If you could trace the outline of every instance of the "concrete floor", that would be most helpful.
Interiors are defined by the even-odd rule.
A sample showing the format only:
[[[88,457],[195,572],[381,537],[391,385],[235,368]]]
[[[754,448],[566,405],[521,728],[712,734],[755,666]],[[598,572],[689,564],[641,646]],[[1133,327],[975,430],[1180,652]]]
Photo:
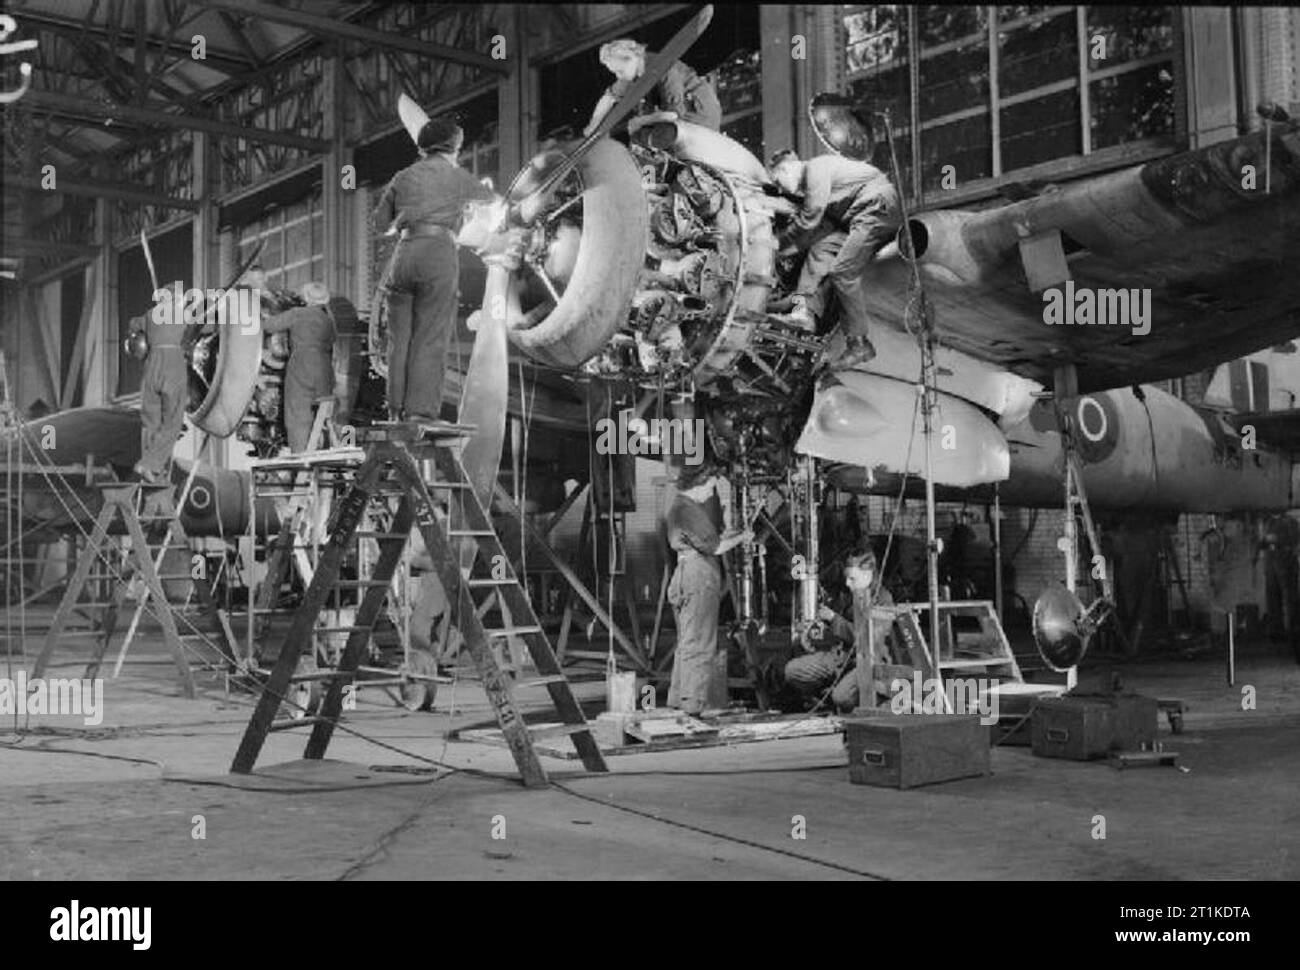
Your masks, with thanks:
[[[549,790],[522,790],[505,749],[446,739],[446,732],[490,717],[481,691],[471,683],[442,688],[434,713],[410,714],[367,691],[347,723],[358,732],[418,755],[474,772],[435,776],[426,762],[338,733],[324,764],[297,765],[306,732],[273,734],[258,764],[272,768],[244,780],[225,774],[253,702],[210,682],[197,701],[180,698],[169,661],[139,648],[119,679],[106,681],[104,724],[84,729],[79,718],[31,718],[28,732],[15,734],[11,716],[0,728],[0,879],[538,879],[542,878],[675,879],[1297,879],[1300,873],[1300,668],[1288,655],[1262,647],[1239,658],[1237,689],[1226,688],[1220,661],[1165,661],[1124,667],[1126,687],[1190,702],[1185,733],[1175,739],[1161,720],[1162,741],[1181,753],[1186,772],[1170,768],[1128,769],[1034,758],[1026,748],[994,748],[992,775],[903,792],[849,784],[841,738],[830,736],[611,758],[609,776],[588,776],[578,762],[543,759],[556,785]],[[1256,687],[1257,710],[1241,711],[1241,684]],[[794,815],[806,818],[806,839],[791,838]],[[81,665],[65,662],[52,675],[80,677]],[[1106,839],[1093,839],[1095,815],[1105,816]],[[602,696],[602,683],[580,684],[581,696]],[[206,838],[193,837],[201,815]]]

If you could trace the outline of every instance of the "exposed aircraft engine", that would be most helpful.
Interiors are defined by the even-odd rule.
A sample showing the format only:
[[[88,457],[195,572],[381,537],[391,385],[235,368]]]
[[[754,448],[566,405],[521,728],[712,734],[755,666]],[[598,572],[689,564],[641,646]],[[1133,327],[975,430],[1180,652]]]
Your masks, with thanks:
[[[217,437],[235,436],[254,445],[261,454],[274,454],[285,441],[283,422],[283,378],[291,347],[286,332],[266,334],[255,328],[220,326],[196,340],[189,355],[190,406],[191,418],[197,426]],[[355,397],[363,363],[354,346],[361,341],[360,321],[355,308],[346,298],[333,297],[328,307],[336,323],[335,378],[336,420],[346,420],[348,408]],[[297,301],[282,300],[262,307],[263,314],[282,312]]]
[[[535,221],[524,251],[518,310],[509,317],[509,336],[516,346],[545,363],[569,362],[591,374],[696,397],[696,413],[707,417],[715,451],[720,459],[783,475],[799,424],[821,340],[765,314],[766,305],[778,281],[773,215],[784,202],[764,189],[768,178],[760,162],[740,144],[718,132],[681,122],[656,126],[649,138],[625,149],[611,140],[586,157],[577,178],[563,183],[547,201],[547,213]],[[539,156],[511,190],[519,196],[561,153]]]

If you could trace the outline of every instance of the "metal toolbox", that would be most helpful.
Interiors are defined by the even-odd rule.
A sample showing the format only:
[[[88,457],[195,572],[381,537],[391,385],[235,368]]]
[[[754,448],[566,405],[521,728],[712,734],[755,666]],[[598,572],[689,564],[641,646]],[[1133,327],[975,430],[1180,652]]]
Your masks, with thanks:
[[[1037,756],[1084,760],[1106,757],[1112,750],[1137,750],[1144,744],[1154,741],[1157,733],[1158,705],[1156,699],[1134,694],[1072,695],[1038,700],[1032,719],[1032,751]]]
[[[845,720],[845,742],[849,755],[850,782],[901,789],[990,773],[988,729],[976,715],[901,714]]]

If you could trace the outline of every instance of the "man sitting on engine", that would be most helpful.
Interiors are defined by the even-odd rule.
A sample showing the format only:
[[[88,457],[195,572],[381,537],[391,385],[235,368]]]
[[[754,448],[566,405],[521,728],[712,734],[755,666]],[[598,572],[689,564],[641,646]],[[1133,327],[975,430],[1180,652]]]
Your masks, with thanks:
[[[640,116],[629,121],[628,131],[633,134],[640,128],[656,122],[682,120],[720,131],[722,113],[718,96],[711,82],[698,76],[689,66],[677,60],[642,101]],[[600,62],[615,75],[616,80],[601,97],[583,134],[589,135],[632,85],[644,74],[646,65],[646,46],[626,37],[604,44],[599,53]]]
[[[772,177],[787,193],[803,196],[803,204],[781,236],[781,245],[807,249],[788,320],[813,333],[824,311],[824,282],[828,277],[839,299],[841,315],[840,329],[848,352],[834,364],[839,370],[870,361],[876,354],[868,338],[868,314],[862,275],[877,253],[895,235],[899,227],[899,203],[896,190],[883,172],[866,162],[828,153],[803,162],[792,149],[778,152],[769,163]]]

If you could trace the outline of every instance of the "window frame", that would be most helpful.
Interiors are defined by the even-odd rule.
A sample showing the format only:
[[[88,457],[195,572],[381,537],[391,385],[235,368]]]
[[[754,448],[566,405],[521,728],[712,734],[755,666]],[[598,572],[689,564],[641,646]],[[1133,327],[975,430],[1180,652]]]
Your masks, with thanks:
[[[910,169],[906,194],[910,205],[919,208],[944,206],[993,197],[1001,185],[1043,177],[1060,178],[1077,177],[1174,154],[1186,147],[1186,66],[1184,54],[1185,25],[1175,6],[1172,21],[1174,36],[1169,50],[1098,69],[1089,68],[1088,5],[1055,6],[1002,23],[997,5],[982,5],[988,13],[984,30],[918,50],[919,8],[907,4],[898,27],[907,33],[907,53],[894,59],[890,67],[908,70],[909,118],[892,120],[891,129],[895,139],[910,139]],[[1169,135],[1142,138],[1103,148],[1093,148],[1091,125],[1091,85],[1097,81],[1150,68],[1156,64],[1169,64],[1173,78],[1174,127]],[[1069,90],[1078,91],[1079,152],[1060,156],[1032,165],[1008,170],[1004,168],[1001,113],[1003,108]],[[999,34],[1072,15],[1074,19],[1078,61],[1074,75],[1004,97],[999,88]],[[919,76],[922,62],[984,39],[988,61],[988,97],[986,103],[922,121],[920,117]],[[988,117],[991,175],[959,182],[956,189],[925,189],[921,147],[927,132],[968,118]],[[845,17],[868,9],[870,5],[842,4],[836,24],[844,51],[849,49]],[[846,86],[874,76],[870,69],[845,73]]]

